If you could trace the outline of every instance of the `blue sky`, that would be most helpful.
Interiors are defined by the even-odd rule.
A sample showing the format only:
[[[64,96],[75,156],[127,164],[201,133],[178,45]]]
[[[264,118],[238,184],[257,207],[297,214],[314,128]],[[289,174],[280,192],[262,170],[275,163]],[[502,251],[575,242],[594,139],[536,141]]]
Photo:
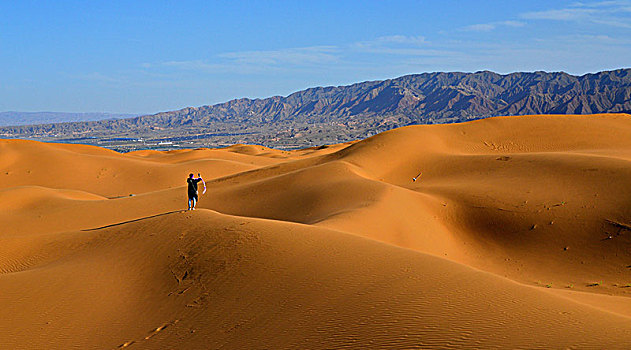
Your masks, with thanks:
[[[0,0],[0,111],[39,111],[149,113],[217,103],[240,97],[260,98],[288,94],[308,87],[349,84],[362,81],[392,78],[407,74],[437,71],[467,71],[490,70],[502,73],[542,70],[580,74],[631,66],[631,0],[611,1],[342,1],[61,1],[22,1]]]

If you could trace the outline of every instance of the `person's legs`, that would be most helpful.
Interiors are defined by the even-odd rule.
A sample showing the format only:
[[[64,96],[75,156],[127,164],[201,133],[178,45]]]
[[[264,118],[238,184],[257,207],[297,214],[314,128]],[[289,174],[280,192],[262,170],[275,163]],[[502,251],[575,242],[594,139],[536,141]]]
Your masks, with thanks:
[[[193,199],[189,197],[188,202],[188,210],[191,210],[192,208],[192,203]]]
[[[197,196],[195,196],[191,199],[192,201],[192,209],[190,210],[195,210],[195,208],[197,201]]]

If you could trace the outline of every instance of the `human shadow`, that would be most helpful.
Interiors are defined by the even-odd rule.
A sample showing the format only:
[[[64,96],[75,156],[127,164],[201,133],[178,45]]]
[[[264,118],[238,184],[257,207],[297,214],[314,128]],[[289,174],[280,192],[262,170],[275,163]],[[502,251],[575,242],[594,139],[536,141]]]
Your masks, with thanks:
[[[118,226],[129,223],[141,221],[153,218],[172,214],[187,211],[185,210],[177,210],[173,211],[157,214],[150,216],[140,218],[111,224],[94,228],[84,229],[80,231],[92,231]]]

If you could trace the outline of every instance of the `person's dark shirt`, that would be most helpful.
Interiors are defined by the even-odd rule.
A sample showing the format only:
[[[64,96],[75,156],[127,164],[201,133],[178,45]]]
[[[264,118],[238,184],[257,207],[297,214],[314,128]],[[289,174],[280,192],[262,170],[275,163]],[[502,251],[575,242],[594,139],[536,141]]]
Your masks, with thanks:
[[[197,183],[201,181],[201,178],[193,179],[195,178],[187,178],[188,188],[188,193],[192,195],[197,194],[198,187]]]

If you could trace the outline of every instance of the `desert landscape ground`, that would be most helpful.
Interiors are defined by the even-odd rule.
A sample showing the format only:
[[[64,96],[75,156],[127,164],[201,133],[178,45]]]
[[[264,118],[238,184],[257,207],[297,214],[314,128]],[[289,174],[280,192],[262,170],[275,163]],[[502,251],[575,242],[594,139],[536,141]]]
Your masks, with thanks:
[[[246,144],[217,149],[119,152],[93,146],[45,143],[20,140],[0,140],[0,349],[342,349],[391,348],[629,349],[631,339],[631,114],[498,117],[459,124],[407,126],[359,141],[287,152]],[[200,171],[209,188],[195,211],[186,211],[186,176]]]

